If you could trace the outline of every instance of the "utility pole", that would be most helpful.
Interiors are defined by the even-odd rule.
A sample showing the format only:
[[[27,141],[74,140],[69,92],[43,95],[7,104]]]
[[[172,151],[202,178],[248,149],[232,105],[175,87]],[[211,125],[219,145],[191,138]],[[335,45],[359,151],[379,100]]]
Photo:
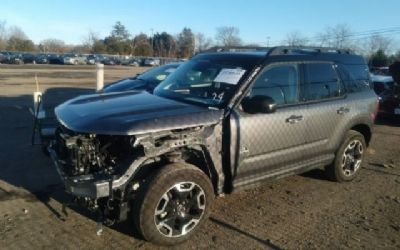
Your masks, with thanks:
[[[270,36],[267,36],[267,47],[269,47],[270,40]]]

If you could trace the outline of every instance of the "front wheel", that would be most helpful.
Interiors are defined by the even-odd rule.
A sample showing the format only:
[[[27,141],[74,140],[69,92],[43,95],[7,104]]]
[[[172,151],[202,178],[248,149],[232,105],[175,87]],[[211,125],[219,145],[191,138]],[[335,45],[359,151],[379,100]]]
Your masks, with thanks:
[[[339,182],[350,181],[356,177],[360,170],[364,157],[364,153],[366,149],[366,145],[364,137],[362,134],[356,131],[350,130],[347,134],[342,144],[336,154],[334,162],[325,169],[327,174],[330,179]]]
[[[143,190],[143,198],[133,202],[139,202],[139,208],[135,213],[137,227],[145,239],[158,244],[169,245],[180,243],[190,238],[204,222],[208,216],[214,197],[213,188],[209,178],[199,169],[192,165],[180,163],[176,163],[167,166],[160,170],[150,181],[147,190]]]

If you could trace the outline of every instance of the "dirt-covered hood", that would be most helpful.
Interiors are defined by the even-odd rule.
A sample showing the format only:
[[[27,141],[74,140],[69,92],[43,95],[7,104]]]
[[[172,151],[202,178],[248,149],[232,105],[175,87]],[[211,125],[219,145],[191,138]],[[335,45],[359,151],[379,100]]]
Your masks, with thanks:
[[[140,134],[165,130],[197,126],[198,125],[209,125],[217,123],[222,117],[223,110],[211,110],[205,107],[196,106],[176,101],[150,94],[146,92],[139,92],[129,91],[124,92],[105,94],[97,94],[81,96],[70,100],[56,107],[55,113],[59,122],[64,126],[76,132],[87,133],[115,135],[127,135]]]

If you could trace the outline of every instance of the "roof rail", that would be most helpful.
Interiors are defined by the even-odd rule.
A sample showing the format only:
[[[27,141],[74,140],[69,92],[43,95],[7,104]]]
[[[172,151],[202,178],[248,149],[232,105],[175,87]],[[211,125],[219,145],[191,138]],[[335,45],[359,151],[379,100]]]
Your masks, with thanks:
[[[202,52],[256,52],[260,51],[261,52],[265,52],[269,51],[270,48],[268,47],[250,46],[215,46],[213,47],[208,49]]]
[[[300,54],[321,53],[327,53],[346,54],[354,54],[352,50],[348,49],[342,49],[327,47],[320,47],[300,46],[277,46],[279,47],[274,47],[269,50],[268,55],[279,55],[296,54]]]

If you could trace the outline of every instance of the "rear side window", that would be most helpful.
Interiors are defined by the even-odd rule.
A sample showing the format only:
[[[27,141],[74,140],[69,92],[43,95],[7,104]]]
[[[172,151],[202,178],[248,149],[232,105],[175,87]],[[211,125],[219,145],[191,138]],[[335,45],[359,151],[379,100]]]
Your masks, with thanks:
[[[369,71],[367,66],[365,65],[338,65],[342,80],[347,92],[350,93],[360,92],[371,89],[370,82]]]
[[[304,66],[304,78],[305,78],[303,90],[303,97],[304,101],[322,100],[337,97],[340,95],[340,90],[339,79],[333,64],[327,63],[305,63]]]

